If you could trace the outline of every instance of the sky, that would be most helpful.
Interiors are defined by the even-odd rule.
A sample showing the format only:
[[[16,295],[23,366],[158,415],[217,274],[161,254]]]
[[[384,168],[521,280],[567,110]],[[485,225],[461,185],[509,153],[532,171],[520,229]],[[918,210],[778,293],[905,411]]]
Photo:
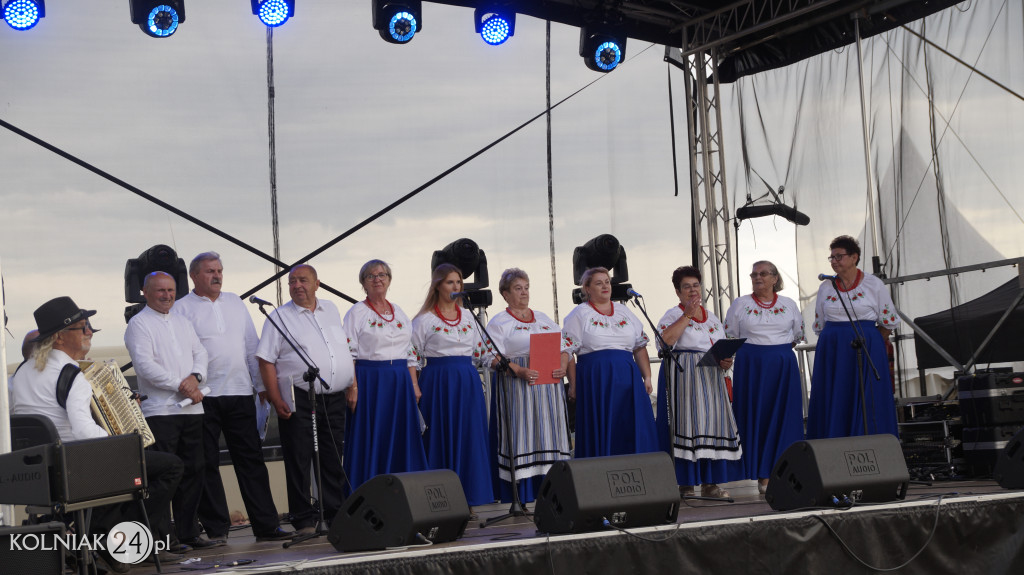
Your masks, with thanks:
[[[272,250],[267,122],[266,29],[242,2],[187,2],[187,19],[169,39],[151,39],[129,21],[127,2],[92,3],[88,12],[50,1],[46,17],[29,32],[0,27],[0,118],[269,254]],[[423,30],[407,45],[386,44],[371,27],[370,2],[299,1],[294,19],[273,31],[277,180],[282,259],[292,263],[545,109],[545,22],[520,16],[514,37],[504,45],[490,48],[473,31],[472,10],[424,3]],[[572,309],[572,249],[603,233],[614,234],[626,249],[631,284],[644,295],[654,320],[676,301],[669,279],[672,269],[691,262],[684,124],[676,125],[682,193],[675,197],[667,77],[662,47],[630,40],[627,62],[606,76],[588,70],[577,53],[578,29],[552,24],[552,102],[598,80],[552,113],[553,195],[559,316]],[[272,275],[273,265],[8,131],[0,129],[0,259],[6,287],[8,361],[14,362],[22,335],[33,326],[32,311],[50,298],[70,294],[81,307],[98,310],[94,346],[119,346],[124,332],[124,263],[157,243],[171,245],[186,262],[202,250],[222,253],[227,290],[242,293]],[[313,260],[323,282],[361,300],[358,267],[372,257],[389,261],[395,273],[389,298],[411,314],[421,306],[428,283],[430,254],[459,238],[470,237],[486,252],[494,291],[500,271],[516,265],[531,274],[532,306],[553,316],[554,301],[549,250],[545,124],[541,119]],[[683,90],[678,72],[672,72],[677,105]],[[266,287],[258,295],[273,301],[275,290]],[[790,237],[772,226],[764,233]]]

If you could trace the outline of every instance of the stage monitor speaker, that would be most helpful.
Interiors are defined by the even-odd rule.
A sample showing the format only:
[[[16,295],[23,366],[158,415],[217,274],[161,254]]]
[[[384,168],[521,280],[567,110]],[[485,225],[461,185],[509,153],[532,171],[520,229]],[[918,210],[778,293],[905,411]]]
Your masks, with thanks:
[[[121,435],[66,442],[59,449],[55,480],[61,491],[60,500],[65,504],[77,503],[141,491],[147,487],[144,455],[141,436],[133,433]]]
[[[1000,452],[993,473],[993,478],[1005,489],[1024,489],[1024,428],[1014,436]]]
[[[378,475],[361,485],[344,503],[332,523],[328,538],[337,551],[344,552],[376,550],[425,543],[424,539],[437,543],[456,540],[465,532],[470,516],[469,507],[458,476],[450,469],[418,472]]]
[[[625,528],[674,523],[677,517],[680,498],[672,460],[666,452],[655,452],[642,454],[578,459],[557,462],[551,467],[541,485],[534,512],[535,523],[539,531],[547,533],[579,533],[604,529],[608,523],[621,528]]]
[[[884,502],[904,498],[909,481],[909,474],[898,438],[889,434],[801,441],[788,447],[777,461],[772,471],[765,498],[773,510],[783,511],[808,507],[833,507],[860,502]]]
[[[55,540],[65,535],[65,524],[58,522],[42,523],[42,524],[8,527],[0,526],[0,565],[3,572],[21,575],[48,575],[63,574],[65,568],[64,547]]]

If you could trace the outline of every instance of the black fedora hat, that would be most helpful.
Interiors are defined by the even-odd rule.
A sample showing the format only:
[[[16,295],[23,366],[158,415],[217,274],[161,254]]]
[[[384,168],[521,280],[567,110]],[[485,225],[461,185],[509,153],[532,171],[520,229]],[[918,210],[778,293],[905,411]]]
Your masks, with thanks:
[[[81,309],[70,297],[62,296],[53,299],[45,303],[34,312],[35,321],[40,334],[31,341],[40,341],[64,329],[77,322],[95,315],[97,311]]]

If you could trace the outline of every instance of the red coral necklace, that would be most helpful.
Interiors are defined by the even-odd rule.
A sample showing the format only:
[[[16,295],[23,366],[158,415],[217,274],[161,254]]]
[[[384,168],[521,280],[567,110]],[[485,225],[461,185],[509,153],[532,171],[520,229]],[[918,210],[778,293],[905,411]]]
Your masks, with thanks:
[[[450,326],[457,326],[461,321],[461,308],[456,305],[456,319],[453,321],[446,319],[441,312],[438,305],[434,305],[434,313],[446,324]]]
[[[602,315],[607,317],[611,317],[614,316],[614,302],[610,302],[611,304],[611,312],[606,314],[600,311],[593,303],[588,301],[588,304],[598,313]]]
[[[389,307],[390,319],[379,312],[373,305],[368,298],[364,301],[370,309],[374,311],[382,320],[388,323],[394,321],[395,315],[393,305],[385,300],[385,304]]]

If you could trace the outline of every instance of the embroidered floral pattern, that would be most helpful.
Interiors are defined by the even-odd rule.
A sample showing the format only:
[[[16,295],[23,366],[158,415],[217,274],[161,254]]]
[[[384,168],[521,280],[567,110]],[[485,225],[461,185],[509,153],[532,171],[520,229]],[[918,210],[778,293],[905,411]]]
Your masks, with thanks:
[[[591,318],[591,325],[598,327],[604,327],[602,328],[608,327],[609,324],[606,323],[596,318]]]
[[[888,304],[883,307],[881,321],[882,319],[882,324],[886,326],[895,325],[896,321],[896,315],[890,308]]]
[[[865,297],[865,295],[863,291],[856,291],[852,297],[851,295],[850,301],[856,301]]]
[[[564,335],[563,338],[563,346],[567,348],[571,348],[575,346],[576,344],[575,340],[570,336],[568,335]]]

